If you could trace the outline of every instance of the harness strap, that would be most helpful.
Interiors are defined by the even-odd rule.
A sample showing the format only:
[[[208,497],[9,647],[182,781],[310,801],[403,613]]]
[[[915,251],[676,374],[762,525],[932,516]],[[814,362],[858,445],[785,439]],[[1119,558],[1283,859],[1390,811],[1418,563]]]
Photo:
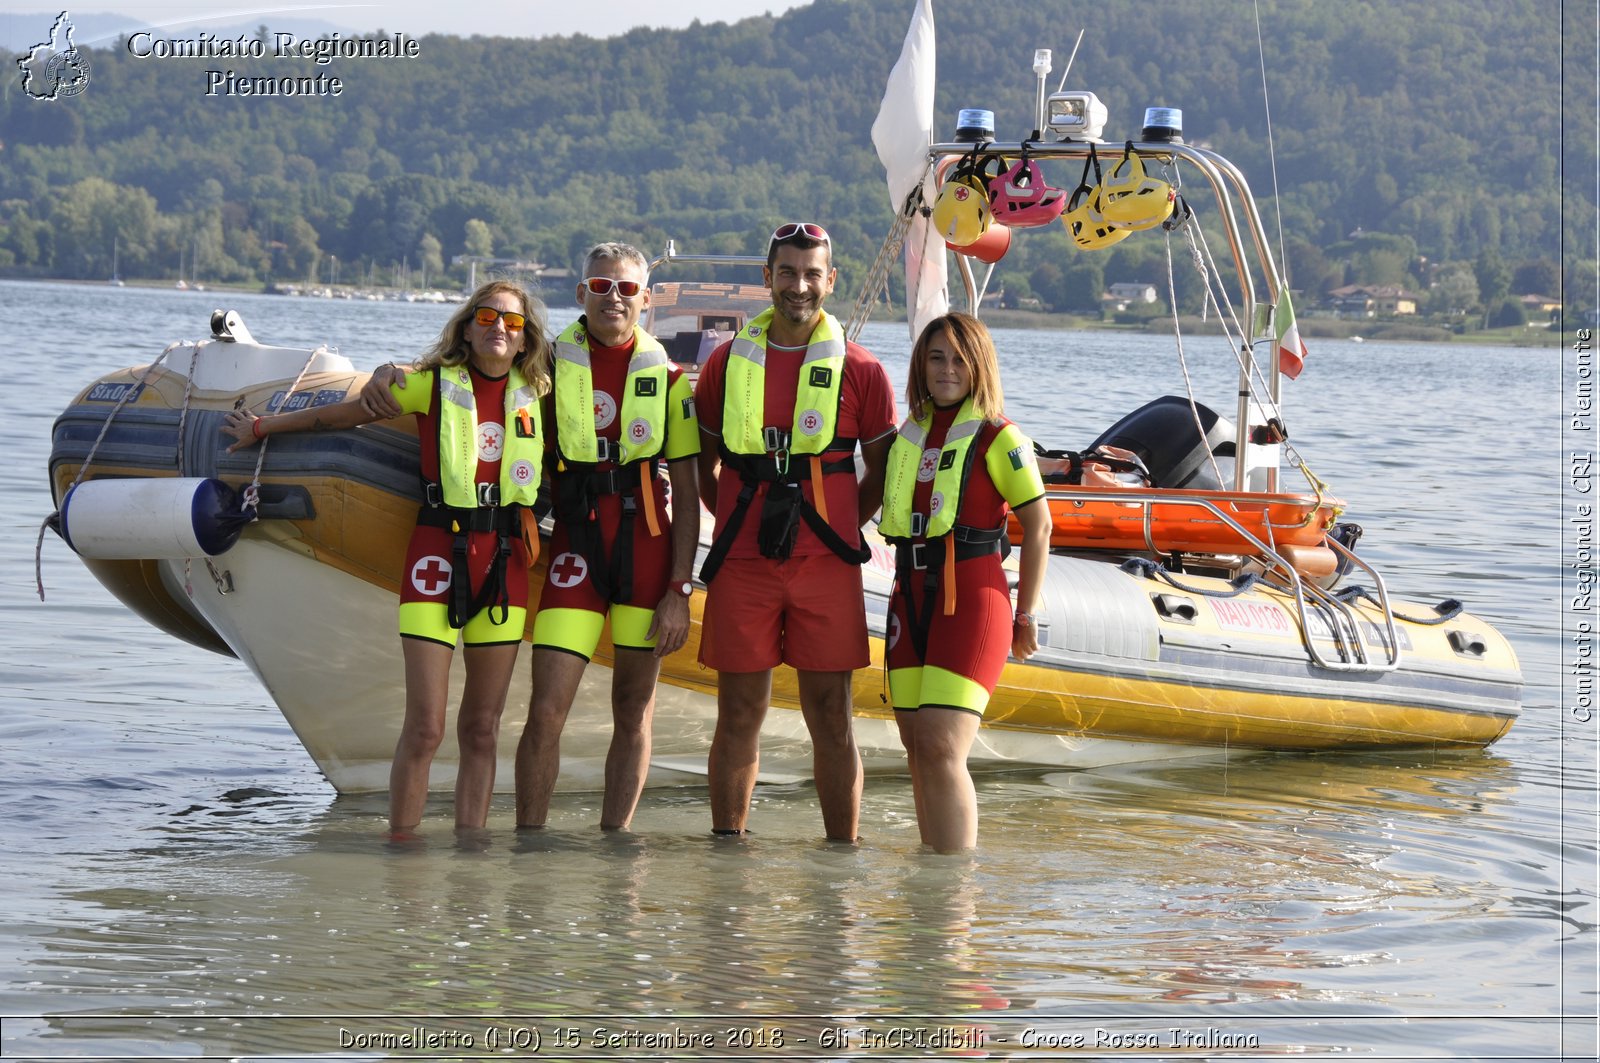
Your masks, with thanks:
[[[758,487],[762,482],[799,486],[797,475],[779,471],[776,462],[761,462],[762,456],[736,455],[722,448],[722,461],[741,475],[741,488],[734,507],[722,532],[714,541],[701,568],[700,580],[708,584],[722,565],[743,524]],[[841,559],[851,563],[863,564],[871,558],[871,551],[859,537],[857,544],[851,545],[827,522],[826,515],[797,492],[794,503],[801,517],[823,543]],[[824,499],[820,477],[855,471],[855,461],[853,456],[826,463],[817,455],[809,463],[814,495],[819,500]],[[823,512],[826,508],[825,500],[820,503]]]
[[[724,561],[743,523],[757,487],[757,481],[750,479],[744,479],[736,503],[722,532],[714,541],[708,552],[700,573],[700,580],[708,585]]]
[[[928,636],[931,628],[935,594],[943,589],[944,616],[954,615],[955,567],[958,562],[999,553],[1002,560],[1009,555],[1010,545],[1005,525],[992,529],[981,529],[958,524],[949,534],[932,540],[916,541],[905,539],[890,540],[896,549],[896,583],[909,588],[915,572],[923,571],[923,596],[920,610],[913,610],[909,593],[906,599],[908,627],[919,660],[926,661]]]
[[[630,466],[601,471],[586,463],[569,463],[555,474],[556,516],[567,528],[574,547],[585,559],[597,592],[606,601],[615,604],[628,602],[633,596],[633,529],[639,506],[638,495],[643,494],[652,535],[660,534],[653,507],[653,483],[659,462],[653,458],[640,461],[637,481]],[[614,494],[619,496],[622,510],[617,532],[608,556],[598,517],[598,498]]]
[[[785,442],[779,448],[764,454],[736,454],[719,443],[719,457],[723,464],[739,473],[745,478],[765,482],[799,482],[789,468],[789,453]],[[856,439],[838,438],[829,445],[828,452],[850,451],[848,456],[832,461],[821,461],[821,456],[803,455],[807,459],[815,458],[820,464],[822,475],[855,470],[854,451],[857,445]]]
[[[513,539],[524,534],[524,506],[513,504],[500,507],[482,507],[470,509],[445,506],[424,506],[419,511],[416,524],[444,529],[453,532],[451,552],[452,574],[447,610],[448,623],[460,630],[473,615],[486,608],[500,610],[500,618],[495,623],[504,623],[508,614],[509,598],[507,583],[508,560],[513,551]],[[479,532],[495,532],[497,541],[493,558],[477,595],[472,595],[469,563],[470,534]]]

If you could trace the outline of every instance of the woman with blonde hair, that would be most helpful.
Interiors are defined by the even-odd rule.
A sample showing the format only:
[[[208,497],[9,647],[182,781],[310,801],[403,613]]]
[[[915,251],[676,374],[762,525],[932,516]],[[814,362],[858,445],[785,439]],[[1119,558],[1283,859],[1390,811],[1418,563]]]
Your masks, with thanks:
[[[399,619],[406,683],[406,711],[390,775],[390,837],[406,839],[420,823],[426,802],[430,764],[444,734],[450,663],[459,637],[465,640],[466,681],[457,722],[459,765],[455,789],[456,828],[483,828],[493,791],[499,723],[525,628],[530,565],[539,540],[524,533],[541,481],[544,442],[539,399],[550,389],[550,348],[541,305],[519,285],[498,280],[481,286],[449,320],[434,345],[413,363],[409,386],[390,387],[396,403],[417,417],[424,496],[402,571]],[[348,429],[380,418],[358,397],[335,404],[260,417],[245,409],[228,414],[223,429],[237,450],[279,432]]]
[[[1009,653],[1022,661],[1038,650],[1037,606],[1048,554],[1050,519],[1031,443],[1003,413],[1003,397],[995,347],[986,327],[970,314],[950,313],[927,324],[913,348],[906,394],[909,413],[890,449],[880,530],[896,548],[896,583],[890,606],[888,649],[889,684],[898,727],[907,752],[922,843],[942,853],[974,848],[977,836],[976,793],[965,761]],[[1008,551],[1007,512],[1015,512],[1023,531],[1014,613],[1002,561]]]

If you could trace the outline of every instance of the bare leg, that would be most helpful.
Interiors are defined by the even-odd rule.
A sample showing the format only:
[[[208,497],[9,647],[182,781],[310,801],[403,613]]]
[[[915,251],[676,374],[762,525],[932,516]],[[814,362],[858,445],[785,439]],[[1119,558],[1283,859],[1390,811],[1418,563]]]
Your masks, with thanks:
[[[459,764],[455,792],[457,828],[481,828],[485,826],[492,797],[496,772],[499,726],[521,643],[503,645],[469,646],[464,650],[466,677],[457,725]]]
[[[799,691],[802,710],[813,744],[813,771],[827,838],[852,842],[857,839],[863,780],[862,762],[853,737],[851,710],[851,672],[822,672],[798,671]]]
[[[391,768],[390,783],[390,831],[413,830],[420,822],[427,799],[429,769],[444,732],[449,670],[453,653],[452,648],[424,640],[403,638],[402,642],[406,687],[405,716]]]
[[[528,719],[518,747],[515,764],[517,827],[537,827],[545,824],[553,791],[559,772],[559,740],[587,663],[582,656],[544,647],[534,648],[532,662],[532,689]]]
[[[619,648],[615,654],[612,689],[613,735],[609,746],[605,769],[605,787],[601,829],[626,829],[629,825],[643,790],[648,772],[652,740],[652,725],[659,661],[652,651]]]
[[[982,719],[975,714],[952,709],[923,707],[918,711],[915,736],[916,752],[915,769],[920,777],[919,823],[924,842],[939,852],[953,852],[975,848],[977,841],[977,806],[975,790],[967,765],[967,757]]]
[[[763,671],[744,673],[720,672],[718,678],[718,717],[708,762],[708,774],[714,831],[736,831],[745,829],[752,795],[759,769],[759,731],[768,708],[771,686],[771,669]]]
[[[901,740],[906,752],[908,768],[911,778],[916,816],[922,843],[928,845],[927,828],[928,817],[924,805],[923,784],[918,771],[918,761],[916,753],[916,729],[918,713],[914,711],[895,711],[895,719]]]

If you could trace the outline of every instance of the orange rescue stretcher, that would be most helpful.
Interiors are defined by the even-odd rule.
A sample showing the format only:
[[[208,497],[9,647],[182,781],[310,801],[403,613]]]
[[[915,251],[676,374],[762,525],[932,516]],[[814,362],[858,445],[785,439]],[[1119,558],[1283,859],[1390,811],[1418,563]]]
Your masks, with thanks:
[[[1047,485],[1045,494],[1052,521],[1051,548],[1166,554],[1176,553],[1259,556],[1263,546],[1273,549],[1306,575],[1315,575],[1325,566],[1331,573],[1335,555],[1323,542],[1344,504],[1328,496],[1160,488]],[[1008,531],[1014,541],[1020,541],[1021,527],[1013,514]]]

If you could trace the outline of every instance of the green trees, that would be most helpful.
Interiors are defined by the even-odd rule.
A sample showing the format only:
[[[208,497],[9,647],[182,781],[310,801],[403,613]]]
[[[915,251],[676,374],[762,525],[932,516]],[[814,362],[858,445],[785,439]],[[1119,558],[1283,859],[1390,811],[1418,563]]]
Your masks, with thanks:
[[[107,273],[114,240],[123,276],[173,276],[180,254],[213,280],[305,280],[336,255],[346,280],[406,263],[464,283],[457,256],[522,257],[568,267],[597,238],[629,239],[654,252],[670,237],[683,248],[754,248],[777,221],[806,216],[828,224],[846,277],[859,277],[891,223],[869,130],[910,14],[910,0],[821,0],[785,13],[604,39],[421,38],[419,60],[339,59],[320,69],[346,84],[338,100],[206,97],[206,59],[135,59],[121,42],[89,50],[95,80],[81,96],[48,104],[0,93],[0,273],[95,278]],[[1095,90],[1108,105],[1108,156],[1154,103],[1184,108],[1186,135],[1232,158],[1253,182],[1274,233],[1281,211],[1293,287],[1315,294],[1342,283],[1428,284],[1423,262],[1477,262],[1488,252],[1510,266],[1510,277],[1475,276],[1484,305],[1553,276],[1561,227],[1560,22],[1540,0],[1436,0],[1421,18],[1411,0],[1335,4],[1279,0],[1261,6],[1275,144],[1269,157],[1253,8],[1153,0],[1064,12],[1056,5],[938,5],[940,136],[963,106],[992,107],[1003,139],[1021,138],[1032,128],[1032,49],[1056,49],[1053,89],[1078,24],[1091,22],[1068,84]],[[1047,304],[1094,310],[1103,282],[1155,283],[1166,298],[1163,234],[1140,233],[1107,252],[1079,252],[1055,229],[1019,233],[996,279],[1024,283]],[[310,63],[273,59],[228,61],[241,77],[313,72]],[[1180,308],[1199,308],[1199,282],[1178,269]],[[1594,208],[1581,182],[1570,186],[1567,218]],[[1514,84],[1513,118],[1489,113],[1478,101],[1503,99]],[[1079,173],[1047,167],[1051,183],[1072,188]],[[1205,195],[1185,189],[1204,221]]]

